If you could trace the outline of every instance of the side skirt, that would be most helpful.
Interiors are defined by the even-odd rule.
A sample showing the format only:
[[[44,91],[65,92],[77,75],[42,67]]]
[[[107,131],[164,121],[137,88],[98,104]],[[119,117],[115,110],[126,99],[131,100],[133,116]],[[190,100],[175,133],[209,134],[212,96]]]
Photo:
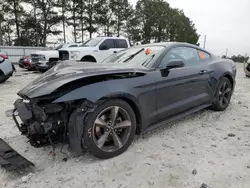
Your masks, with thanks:
[[[208,104],[205,104],[207,105],[202,105],[198,107],[184,112],[172,117],[165,120],[152,125],[146,128],[143,132],[144,133],[155,129],[165,125],[173,121],[178,120],[187,116],[194,113],[206,108],[212,105]]]

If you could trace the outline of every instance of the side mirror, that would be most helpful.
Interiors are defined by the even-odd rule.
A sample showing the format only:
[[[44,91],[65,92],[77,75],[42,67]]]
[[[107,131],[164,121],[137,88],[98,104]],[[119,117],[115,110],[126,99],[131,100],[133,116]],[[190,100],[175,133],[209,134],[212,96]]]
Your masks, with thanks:
[[[108,50],[109,49],[107,45],[100,45],[99,49],[102,50]]]
[[[170,70],[169,69],[184,67],[184,62],[180,60],[174,60],[170,62],[169,62],[167,66],[166,65],[166,69]]]

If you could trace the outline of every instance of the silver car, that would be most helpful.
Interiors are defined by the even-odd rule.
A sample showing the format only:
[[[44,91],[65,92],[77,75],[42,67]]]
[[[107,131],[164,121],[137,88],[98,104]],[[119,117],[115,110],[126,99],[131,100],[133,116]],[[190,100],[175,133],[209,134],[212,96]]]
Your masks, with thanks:
[[[4,82],[10,78],[13,74],[14,70],[15,72],[15,68],[14,66],[11,62],[7,57],[6,55],[0,54],[0,83]]]

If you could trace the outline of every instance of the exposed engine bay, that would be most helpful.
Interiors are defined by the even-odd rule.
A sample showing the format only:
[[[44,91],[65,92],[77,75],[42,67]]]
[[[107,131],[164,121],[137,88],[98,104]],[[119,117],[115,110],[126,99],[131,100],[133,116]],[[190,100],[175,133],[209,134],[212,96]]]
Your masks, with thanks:
[[[47,104],[40,106],[36,103],[26,102],[21,99],[19,99],[14,103],[15,109],[13,113],[13,118],[17,126],[23,135],[27,136],[32,146],[37,147],[45,146],[63,140],[62,136],[65,130],[65,124],[67,120],[67,114],[64,109],[66,109],[65,106],[57,104]],[[17,114],[23,123],[19,124],[17,117]]]

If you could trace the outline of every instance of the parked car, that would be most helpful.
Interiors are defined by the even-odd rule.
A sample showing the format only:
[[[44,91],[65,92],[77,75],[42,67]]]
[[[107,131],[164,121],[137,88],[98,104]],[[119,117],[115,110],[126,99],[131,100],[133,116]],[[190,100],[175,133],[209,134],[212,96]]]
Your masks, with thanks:
[[[114,157],[124,152],[131,144],[135,135],[147,131],[205,108],[209,107],[217,111],[225,111],[230,103],[235,85],[236,67],[233,61],[219,58],[207,51],[197,46],[185,43],[157,43],[137,46],[123,50],[109,57],[100,63],[81,63],[70,61],[62,62],[49,70],[18,92],[19,98],[14,105],[13,118],[22,134],[26,135],[33,146],[39,147],[60,142],[68,142],[71,151],[81,154],[85,149],[96,157],[104,159]],[[17,122],[17,115],[21,118],[22,123]]]
[[[246,77],[250,77],[250,58],[246,63],[245,61],[243,66]]]
[[[54,63],[58,61],[59,59],[59,54],[58,50],[60,49],[64,49],[77,47],[82,44],[80,43],[71,43],[67,44],[64,44],[60,45],[53,50],[43,51],[38,51],[34,52],[30,55],[31,57],[31,62],[32,66],[35,66],[37,70],[42,71],[46,71],[54,65]]]
[[[20,68],[26,69],[29,70],[35,70],[36,68],[35,67],[31,62],[30,56],[24,56],[20,58],[18,63]]]
[[[117,37],[98,37],[91,39],[82,45],[78,47],[74,48],[62,49],[59,50],[59,59],[63,61],[66,60],[88,61],[91,62],[100,62],[102,61],[109,56],[123,49],[129,48],[130,46],[128,39]]]
[[[0,53],[0,83],[2,83],[9,79],[13,74],[15,70],[16,70],[14,66],[8,58],[7,56],[2,53]]]

